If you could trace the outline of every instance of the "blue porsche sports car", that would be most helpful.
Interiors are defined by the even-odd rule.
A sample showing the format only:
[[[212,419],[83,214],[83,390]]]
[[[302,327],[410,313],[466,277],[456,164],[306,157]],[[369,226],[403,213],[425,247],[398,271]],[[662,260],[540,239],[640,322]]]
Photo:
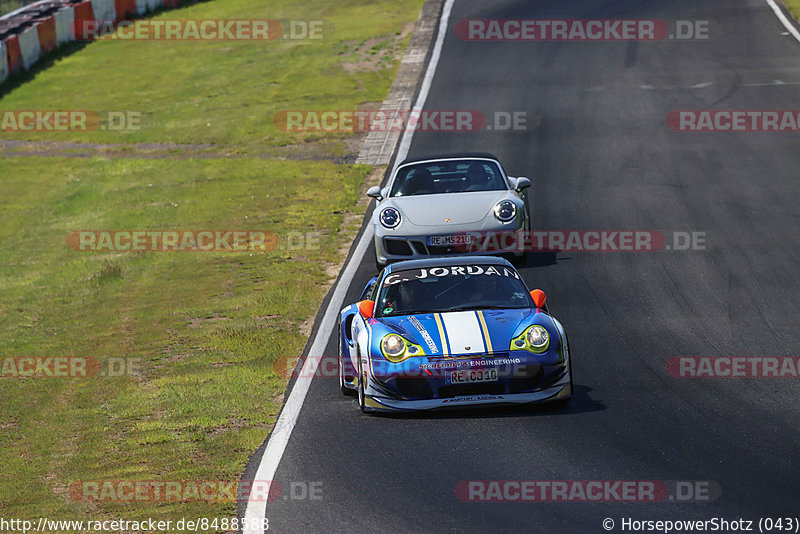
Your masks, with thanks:
[[[561,324],[547,312],[544,292],[537,289],[529,292],[520,275],[507,260],[495,257],[475,256],[404,261],[388,265],[363,291],[361,301],[342,309],[340,316],[339,380],[342,393],[356,395],[363,412],[421,410],[494,404],[521,404],[554,401],[568,402],[572,394],[572,377],[567,337]]]

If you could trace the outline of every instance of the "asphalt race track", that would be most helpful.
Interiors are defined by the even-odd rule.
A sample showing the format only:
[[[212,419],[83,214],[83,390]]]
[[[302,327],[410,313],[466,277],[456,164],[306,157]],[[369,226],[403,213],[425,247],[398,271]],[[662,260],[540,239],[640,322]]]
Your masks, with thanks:
[[[645,230],[706,232],[705,251],[539,253],[529,255],[520,268],[529,287],[545,290],[551,310],[567,328],[571,345],[577,394],[568,408],[487,411],[407,417],[362,416],[354,399],[341,396],[335,378],[315,378],[274,478],[286,489],[293,481],[322,482],[322,500],[279,500],[266,506],[272,532],[484,532],[573,533],[603,532],[602,519],[620,519],[659,520],[800,516],[800,416],[797,379],[678,379],[667,374],[665,362],[675,356],[800,356],[800,243],[800,139],[793,133],[689,133],[670,131],[665,120],[670,111],[704,109],[771,110],[800,108],[800,44],[789,35],[764,0],[456,1],[442,53],[425,109],[526,112],[527,132],[415,133],[409,155],[469,150],[495,152],[511,176],[530,176],[533,182],[531,207],[535,228],[545,230]],[[712,481],[722,494],[709,502],[565,503],[470,503],[457,500],[454,490],[460,480],[619,480]],[[710,20],[709,40],[637,42],[468,42],[457,37],[452,27],[461,19],[651,19]],[[355,302],[374,269],[372,246],[362,260],[345,302]],[[325,355],[336,354],[335,339],[329,339]]]

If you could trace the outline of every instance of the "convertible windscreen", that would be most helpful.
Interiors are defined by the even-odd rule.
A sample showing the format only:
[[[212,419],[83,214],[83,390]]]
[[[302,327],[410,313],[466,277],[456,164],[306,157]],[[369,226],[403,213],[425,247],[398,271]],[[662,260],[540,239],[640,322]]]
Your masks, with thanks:
[[[399,170],[391,191],[390,196],[395,197],[432,194],[483,191],[504,190],[508,188],[507,184],[497,164],[487,160],[453,160],[429,162],[406,166]]]
[[[422,313],[494,309],[508,309],[532,307],[532,300],[517,272],[511,268],[501,265],[460,265],[406,270],[391,273],[383,281],[376,304],[375,317],[404,315]]]

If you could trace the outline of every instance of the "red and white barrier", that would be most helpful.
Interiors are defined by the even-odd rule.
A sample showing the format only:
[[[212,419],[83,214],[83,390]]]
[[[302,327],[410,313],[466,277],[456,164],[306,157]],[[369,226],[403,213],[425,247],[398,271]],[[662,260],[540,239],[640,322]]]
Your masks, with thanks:
[[[70,7],[57,12],[54,16],[56,31],[56,39],[59,46],[64,43],[69,42],[75,39],[74,32],[74,7]]]
[[[163,6],[171,8],[181,5],[181,0],[82,0],[56,12],[51,16],[36,20],[33,25],[18,34],[6,38],[0,42],[0,83],[23,68],[29,70],[41,56],[70,41],[85,39],[83,21],[118,21],[152,12]]]
[[[136,0],[115,0],[116,16],[116,20],[124,20],[128,19],[137,14]]]
[[[35,24],[38,34],[40,49],[40,55],[43,55],[56,49],[58,45],[56,35],[55,19],[51,15],[39,21]]]
[[[98,21],[113,21],[117,19],[116,12],[115,0],[91,0],[91,3],[95,18]]]
[[[162,0],[147,0],[147,8],[150,12],[154,11],[159,7],[162,5]]]
[[[8,65],[7,54],[5,41],[0,41],[0,84],[7,78],[9,74]]]
[[[8,66],[8,73],[13,74],[22,69],[22,58],[18,36],[14,35],[10,37],[7,37],[4,41]]]
[[[91,2],[86,0],[74,6],[74,23],[73,27],[74,35],[73,39],[81,40],[85,40],[85,21],[90,21],[94,22],[96,20]]]
[[[35,25],[28,28],[18,35],[20,48],[22,57],[22,63],[25,69],[29,70],[40,57],[40,47],[38,31]]]

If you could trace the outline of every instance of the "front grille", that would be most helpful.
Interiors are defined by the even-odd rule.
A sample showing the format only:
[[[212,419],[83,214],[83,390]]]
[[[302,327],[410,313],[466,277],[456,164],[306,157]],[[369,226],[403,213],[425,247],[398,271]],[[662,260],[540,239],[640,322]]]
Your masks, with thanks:
[[[460,254],[465,252],[464,247],[444,246],[436,246],[428,245],[428,250],[429,254],[434,255],[449,255]]]
[[[539,389],[541,385],[543,373],[541,366],[537,365],[519,366],[514,370],[514,374],[509,383],[509,393],[517,393],[525,391]]]
[[[433,394],[432,390],[427,380],[423,378],[411,378],[406,377],[402,378],[398,378],[395,380],[397,392],[406,397],[417,398],[431,398]]]
[[[407,256],[411,256],[412,254],[411,248],[407,242],[403,240],[384,238],[384,246],[387,253],[392,255]]]
[[[510,358],[510,353],[506,351],[502,352],[482,353],[464,353],[466,354],[456,353],[450,354],[449,358],[462,359],[478,359],[485,360],[490,363],[496,358]]]
[[[429,253],[428,252],[423,243],[423,242],[414,240],[416,241],[411,241],[411,245],[412,245],[416,253],[420,255],[426,255]]]

